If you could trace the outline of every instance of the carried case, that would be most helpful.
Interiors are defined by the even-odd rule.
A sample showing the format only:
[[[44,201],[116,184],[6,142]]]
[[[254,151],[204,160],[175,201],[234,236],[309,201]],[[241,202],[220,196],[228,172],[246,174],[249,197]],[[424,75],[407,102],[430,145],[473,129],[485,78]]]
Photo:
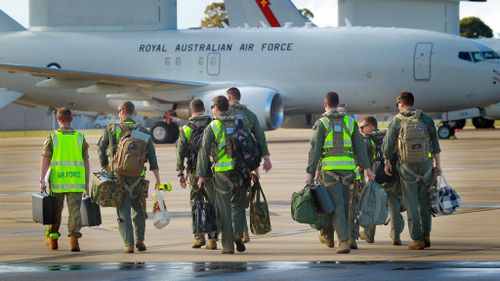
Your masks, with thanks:
[[[57,204],[56,198],[47,194],[46,192],[39,192],[32,194],[32,216],[34,221],[38,223],[43,223],[41,224],[47,225],[55,223],[56,218]]]
[[[80,208],[82,226],[97,226],[101,224],[102,222],[101,214],[100,210],[100,206],[92,200],[92,198],[87,196],[83,196]]]

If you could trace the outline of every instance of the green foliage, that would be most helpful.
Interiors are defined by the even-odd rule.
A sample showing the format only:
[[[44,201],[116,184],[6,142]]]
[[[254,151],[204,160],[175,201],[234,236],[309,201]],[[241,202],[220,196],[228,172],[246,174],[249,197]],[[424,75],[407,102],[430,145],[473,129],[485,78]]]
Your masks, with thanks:
[[[493,33],[491,28],[484,23],[480,18],[476,17],[467,17],[460,20],[460,34],[462,37],[473,38],[489,38],[493,37]]]
[[[305,17],[309,19],[310,19],[314,18],[314,14],[308,9],[307,8],[303,8],[298,11]]]
[[[224,3],[222,3],[214,2],[206,7],[205,12],[206,16],[201,22],[201,27],[204,28],[222,28],[224,27],[222,23],[224,22],[225,24],[229,25],[227,14]]]

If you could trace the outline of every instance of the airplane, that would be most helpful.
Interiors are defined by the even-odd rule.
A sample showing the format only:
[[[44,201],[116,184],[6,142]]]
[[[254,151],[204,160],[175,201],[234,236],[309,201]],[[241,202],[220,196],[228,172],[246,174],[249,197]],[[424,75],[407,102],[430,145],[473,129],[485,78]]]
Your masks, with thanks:
[[[237,86],[242,92],[242,102],[255,112],[263,128],[267,130],[278,129],[282,124],[285,116],[317,114],[323,112],[322,99],[327,91],[337,91],[351,113],[394,113],[394,97],[402,91],[411,91],[416,95],[417,107],[429,112],[447,112],[489,105],[498,101],[500,94],[500,59],[490,48],[471,40],[430,31],[390,28],[347,27],[335,28],[292,27],[288,28],[243,28],[141,31],[74,31],[26,30],[5,14],[0,13],[0,104],[16,101],[21,104],[34,104],[55,107],[67,106],[74,109],[112,113],[123,100],[133,100],[139,111],[155,115],[172,114],[183,119],[189,118],[188,103],[192,98],[201,98],[207,105],[215,95],[224,95],[227,88]],[[167,122],[160,122],[151,128],[153,138],[157,143],[174,142],[179,132],[177,125],[167,118]],[[492,55],[491,59],[474,62],[469,57],[477,52]]]
[[[273,27],[296,26],[315,25],[310,21],[301,15],[299,11],[293,3],[289,0],[274,1],[270,2],[267,9],[264,9],[261,2],[230,0],[224,0],[227,12],[229,22],[229,26],[250,26],[258,24],[266,26],[268,22]],[[454,134],[454,129],[462,129],[466,126],[466,121],[465,117],[471,118],[475,128],[494,128],[494,124],[495,120],[500,120],[500,103],[496,103],[482,108],[472,108],[466,111],[452,112],[443,112],[442,117],[443,126],[440,132],[440,138],[448,138]],[[484,39],[477,39],[478,42],[487,46],[496,51],[497,55],[500,55],[500,39],[494,38],[486,38]],[[264,17],[268,17],[265,13],[270,14],[272,20],[265,22]],[[474,54],[481,60],[482,53]],[[347,26],[351,26],[350,20],[346,19]]]

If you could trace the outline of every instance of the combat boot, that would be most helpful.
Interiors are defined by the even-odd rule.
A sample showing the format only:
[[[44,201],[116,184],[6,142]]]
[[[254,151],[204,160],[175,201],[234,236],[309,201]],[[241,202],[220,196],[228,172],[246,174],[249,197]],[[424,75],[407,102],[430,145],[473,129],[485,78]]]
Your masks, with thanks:
[[[249,233],[246,231],[247,232],[243,232],[242,239],[243,243],[251,242],[250,241]]]
[[[425,236],[424,239],[424,247],[427,248],[431,247],[431,245],[430,236]]]
[[[320,242],[324,244],[328,247],[331,248],[335,247],[335,244],[332,238],[332,240],[327,239],[327,238],[320,234],[319,233],[319,238]]]
[[[193,242],[191,247],[194,248],[200,248],[206,244],[206,242],[205,238],[195,238],[194,242]]]
[[[73,252],[80,252],[80,249],[78,241],[78,237],[72,236],[70,238],[70,250]]]
[[[147,249],[143,241],[137,240],[135,244],[136,249],[141,252],[146,251]]]
[[[242,240],[243,239],[235,239],[234,242],[236,246],[237,251],[239,252],[243,252],[247,249],[246,248]]]
[[[424,242],[420,241],[414,241],[408,244],[408,249],[411,250],[424,250],[424,244],[425,246]]]
[[[337,248],[337,254],[346,254],[350,253],[351,248],[350,250],[349,240],[345,240],[343,241],[339,241]]]
[[[50,247],[53,250],[57,250],[58,248],[58,239],[60,235],[58,232],[51,232],[46,230],[46,245]]]
[[[46,242],[49,247],[53,250],[57,250],[58,248],[58,240],[56,239],[47,238],[47,242]]]
[[[350,249],[358,249],[358,246],[356,240],[352,239],[350,239],[349,242]]]
[[[401,246],[402,244],[402,242],[399,236],[395,237],[392,241],[392,244],[396,246]]]
[[[128,254],[133,253],[134,253],[134,249],[133,245],[125,245],[123,252],[124,253]]]
[[[206,245],[206,249],[212,250],[216,250],[217,248],[217,244],[215,239],[209,239]]]

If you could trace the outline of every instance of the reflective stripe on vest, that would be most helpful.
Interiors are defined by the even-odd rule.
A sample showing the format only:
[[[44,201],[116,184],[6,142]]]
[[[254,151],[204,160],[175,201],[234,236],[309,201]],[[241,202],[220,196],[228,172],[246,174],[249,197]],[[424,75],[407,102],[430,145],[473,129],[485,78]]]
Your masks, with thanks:
[[[187,143],[189,143],[190,139],[191,131],[192,133],[192,128],[186,125],[182,127],[182,130],[184,134],[185,140],[186,138]]]
[[[235,164],[235,159],[227,156],[225,147],[226,143],[226,133],[222,129],[222,122],[219,120],[214,120],[209,124],[212,130],[216,141],[217,151],[217,161],[214,168],[215,172],[225,172],[234,170]],[[220,133],[221,135],[220,139],[217,139]]]
[[[320,119],[327,132],[323,147],[322,164],[322,170],[355,170],[356,166],[354,157],[352,155],[348,156],[344,155],[325,155],[325,151],[333,150],[333,131],[330,125],[331,121],[329,117],[323,117]],[[344,151],[350,151],[350,154],[352,154],[352,137],[354,126],[354,120],[350,117],[348,115],[344,115],[343,120],[345,124],[346,129],[342,127],[343,135],[343,145]]]
[[[78,192],[84,192],[86,183],[84,162],[82,154],[83,146],[83,135],[77,131],[69,133],[54,131],[51,135],[53,146],[53,150],[50,167],[51,167],[51,171],[49,183],[50,183],[51,192],[55,193]]]

